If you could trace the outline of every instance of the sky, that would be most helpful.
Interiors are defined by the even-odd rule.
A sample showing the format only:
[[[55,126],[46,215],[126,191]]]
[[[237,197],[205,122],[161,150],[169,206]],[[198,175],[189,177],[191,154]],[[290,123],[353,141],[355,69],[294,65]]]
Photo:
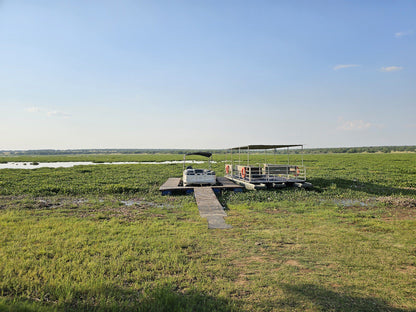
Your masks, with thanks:
[[[305,148],[326,147],[402,145],[416,145],[416,0],[387,1],[381,0],[247,1],[243,0],[169,1],[0,0],[0,150],[112,148],[218,149],[251,144],[304,144]]]

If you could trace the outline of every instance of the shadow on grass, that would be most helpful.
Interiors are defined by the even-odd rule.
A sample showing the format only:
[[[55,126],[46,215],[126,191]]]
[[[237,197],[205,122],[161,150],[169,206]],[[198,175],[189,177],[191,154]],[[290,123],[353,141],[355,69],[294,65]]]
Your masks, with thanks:
[[[377,298],[369,297],[352,296],[347,294],[340,293],[312,284],[305,284],[301,285],[284,285],[282,286],[292,299],[276,303],[279,305],[284,306],[291,303],[296,304],[297,302],[306,300],[315,304],[319,310],[326,311],[338,311],[342,312],[353,311],[378,311],[401,312],[415,312],[415,309],[405,309],[393,307],[388,303],[383,300]]]
[[[416,190],[397,187],[390,187],[378,184],[340,178],[334,178],[330,179],[324,178],[312,178],[307,181],[312,183],[315,189],[319,191],[320,189],[325,188],[332,187],[336,188],[354,190],[364,192],[373,195],[383,196],[398,195],[405,195],[416,196]]]
[[[227,203],[227,199],[222,192],[221,193],[216,195],[218,200],[226,212],[227,211],[231,209],[229,208]]]
[[[59,303],[22,300],[17,299],[0,302],[0,310],[9,311],[25,311],[29,312],[36,311],[144,311],[154,312],[173,311],[221,311],[225,312],[240,311],[230,300],[207,295],[197,291],[191,291],[184,293],[175,289],[170,286],[164,286],[149,292],[144,293],[122,289],[118,287],[107,287],[103,289],[73,293],[72,300]]]

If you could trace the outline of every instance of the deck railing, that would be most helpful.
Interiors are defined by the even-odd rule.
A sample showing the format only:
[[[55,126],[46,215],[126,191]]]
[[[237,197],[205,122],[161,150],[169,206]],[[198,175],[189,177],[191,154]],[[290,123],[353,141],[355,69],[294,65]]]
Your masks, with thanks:
[[[306,168],[303,166],[292,165],[270,164],[265,164],[251,165],[247,166],[226,164],[226,176],[239,179],[250,182],[282,182],[294,180],[299,181],[306,181]]]

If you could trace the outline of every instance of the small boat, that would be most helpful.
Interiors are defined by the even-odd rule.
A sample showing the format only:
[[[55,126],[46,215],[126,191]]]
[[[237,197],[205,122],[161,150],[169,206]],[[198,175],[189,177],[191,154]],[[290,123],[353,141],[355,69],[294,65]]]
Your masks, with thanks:
[[[215,171],[212,171],[211,168],[212,153],[206,152],[196,152],[192,153],[188,153],[184,155],[183,170],[183,186],[194,185],[216,185],[216,175]],[[188,166],[185,170],[186,156],[196,155],[206,157],[208,158],[209,169],[195,169],[190,166]]]

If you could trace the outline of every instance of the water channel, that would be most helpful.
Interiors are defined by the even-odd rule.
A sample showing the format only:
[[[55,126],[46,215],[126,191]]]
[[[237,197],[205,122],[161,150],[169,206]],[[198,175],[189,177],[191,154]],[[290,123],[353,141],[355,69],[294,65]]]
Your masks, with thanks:
[[[182,164],[184,161],[165,161],[161,162],[105,162],[101,163],[87,162],[38,162],[14,162],[0,163],[0,169],[27,169],[50,168],[68,168],[76,166],[85,165],[112,165],[135,164],[149,164],[153,165],[156,164],[160,165],[173,164]],[[184,163],[191,164],[201,164],[205,161],[199,161],[189,160]]]

